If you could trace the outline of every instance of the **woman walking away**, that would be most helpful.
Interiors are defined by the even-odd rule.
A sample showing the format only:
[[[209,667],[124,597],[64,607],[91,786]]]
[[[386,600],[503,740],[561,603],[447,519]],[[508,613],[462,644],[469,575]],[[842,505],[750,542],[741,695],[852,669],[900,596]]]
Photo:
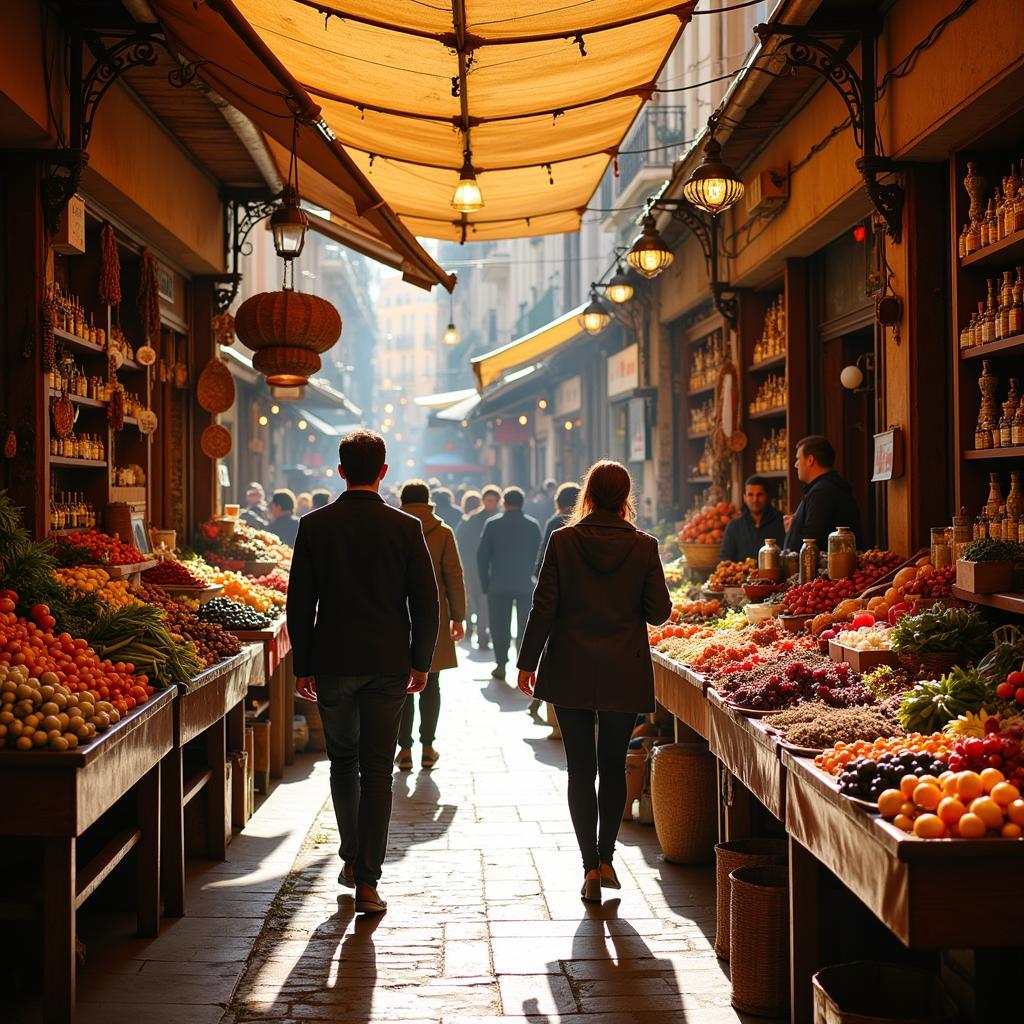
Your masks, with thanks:
[[[427,483],[415,479],[405,484],[401,491],[401,510],[420,519],[433,566],[439,597],[439,629],[426,687],[419,695],[421,758],[421,768],[428,770],[433,768],[439,756],[433,745],[439,716],[441,701],[439,675],[442,670],[457,667],[455,643],[463,639],[466,601],[462,567],[454,533],[434,512]],[[406,699],[402,715],[396,763],[401,771],[411,770],[415,698],[411,693]]]
[[[665,623],[671,612],[671,602],[660,561],[657,540],[634,527],[636,512],[629,473],[620,463],[605,460],[591,467],[569,525],[551,533],[518,662],[520,690],[554,704],[567,758],[569,810],[582,855],[585,876],[581,895],[586,902],[601,902],[601,887],[621,888],[613,867],[614,849],[626,797],[625,758],[636,715],[654,710],[653,673],[645,624]]]

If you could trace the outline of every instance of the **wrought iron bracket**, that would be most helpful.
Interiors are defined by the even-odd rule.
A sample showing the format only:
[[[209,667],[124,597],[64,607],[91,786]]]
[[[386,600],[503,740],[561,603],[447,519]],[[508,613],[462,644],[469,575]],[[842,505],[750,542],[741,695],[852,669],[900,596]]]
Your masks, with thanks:
[[[879,176],[899,171],[900,165],[877,151],[876,144],[875,102],[876,98],[874,40],[878,25],[849,28],[810,28],[775,23],[755,25],[754,31],[763,46],[770,37],[781,37],[778,50],[792,68],[809,68],[828,82],[839,94],[847,110],[855,142],[862,154],[856,163],[875,212],[885,221],[887,234],[898,244],[901,240],[905,194],[901,185],[895,182],[880,183]],[[857,72],[845,55],[857,42],[861,46],[861,72]],[[842,48],[830,44],[826,39],[842,39]]]
[[[735,288],[726,282],[712,282],[711,287],[714,304],[716,308],[731,328],[735,330],[737,323],[739,289]]]
[[[68,203],[78,190],[83,172],[88,162],[88,154],[82,149],[43,150],[40,154],[45,167],[41,188],[44,221],[47,232],[51,235],[56,234],[60,223],[60,218]]]
[[[214,304],[218,313],[225,312],[237,296],[241,280],[241,258],[253,252],[249,236],[254,227],[273,212],[277,205],[273,198],[267,193],[262,195],[242,194],[230,194],[225,197],[225,238],[226,260],[230,268],[228,273],[219,277],[214,292]]]

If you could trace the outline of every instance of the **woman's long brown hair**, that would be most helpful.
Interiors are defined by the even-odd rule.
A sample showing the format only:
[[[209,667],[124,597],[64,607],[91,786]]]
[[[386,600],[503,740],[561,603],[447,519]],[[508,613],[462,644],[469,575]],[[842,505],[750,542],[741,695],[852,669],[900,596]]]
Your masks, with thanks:
[[[586,516],[597,511],[612,513],[633,524],[636,519],[636,506],[632,491],[632,481],[626,466],[611,460],[601,460],[593,465],[587,474],[568,525],[575,526]]]

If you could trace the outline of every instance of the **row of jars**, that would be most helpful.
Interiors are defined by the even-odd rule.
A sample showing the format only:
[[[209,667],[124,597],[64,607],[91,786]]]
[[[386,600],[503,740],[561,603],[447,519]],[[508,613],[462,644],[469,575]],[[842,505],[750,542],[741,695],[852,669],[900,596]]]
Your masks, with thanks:
[[[688,389],[692,391],[713,385],[716,381],[720,370],[725,361],[725,345],[723,336],[721,331],[715,331],[706,340],[695,346],[688,381]]]
[[[784,297],[780,294],[770,305],[766,313],[761,337],[755,343],[753,351],[753,361],[755,365],[779,356],[785,352],[785,339],[786,331]]]
[[[786,379],[784,375],[770,374],[763,381],[749,404],[749,413],[753,414],[765,411],[781,409],[785,407],[787,402],[787,394]]]
[[[975,432],[974,444],[975,450],[985,450],[1024,444],[1024,404],[1020,398],[1017,378],[1010,378],[1006,400],[1001,405],[998,399],[999,379],[992,369],[992,361],[984,358],[978,381],[981,400]]]
[[[114,385],[97,375],[88,376],[71,360],[66,358],[59,361],[57,365],[48,372],[48,383],[51,390],[102,401],[108,401]]]
[[[996,279],[987,279],[987,300],[978,303],[978,311],[971,314],[969,321],[961,329],[959,339],[960,348],[965,349],[1024,334],[1024,271],[1018,265],[1015,280],[1012,271],[1002,271],[1002,281],[997,283]]]
[[[988,186],[986,179],[977,174],[973,162],[968,162],[964,186],[971,200],[970,218],[963,227],[958,243],[958,254],[962,258],[1001,241],[1008,236],[1024,229],[1024,181],[1018,173],[1018,164],[1011,163],[1010,174],[1002,178],[1002,187],[997,186],[985,202]]]
[[[53,435],[50,439],[50,455],[66,458],[89,460],[104,460],[106,456],[106,444],[99,435],[89,434],[77,435],[73,433],[64,439]]]
[[[696,434],[709,432],[713,425],[715,410],[715,402],[712,398],[695,407],[690,409],[690,434]]]
[[[106,346],[106,329],[95,325],[93,314],[86,314],[80,297],[69,294],[59,283],[49,286],[49,297],[53,304],[54,312],[54,326],[79,338],[83,341],[101,348]]]
[[[787,432],[785,427],[778,430],[773,429],[768,437],[763,439],[755,455],[755,473],[784,471],[787,467],[788,461]]]
[[[98,518],[94,506],[84,500],[84,495],[76,492],[69,493],[61,492],[56,498],[50,502],[49,521],[51,530],[58,530],[80,528],[93,528],[97,526]]]

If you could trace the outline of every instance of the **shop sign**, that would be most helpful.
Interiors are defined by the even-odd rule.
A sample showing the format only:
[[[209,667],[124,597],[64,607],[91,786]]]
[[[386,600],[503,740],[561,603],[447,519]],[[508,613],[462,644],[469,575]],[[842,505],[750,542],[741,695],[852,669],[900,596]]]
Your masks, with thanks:
[[[607,361],[607,392],[609,399],[631,392],[639,386],[639,367],[638,344],[634,343],[626,348],[610,356]]]
[[[629,401],[628,410],[628,462],[642,462],[648,458],[648,445],[646,407],[646,400],[642,398],[634,398]]]
[[[891,427],[887,430],[874,435],[874,457],[872,482],[882,482],[903,476],[903,441],[902,430],[897,427]]]
[[[58,230],[52,244],[55,251],[67,255],[80,255],[86,251],[85,227],[85,200],[76,194],[71,197],[60,219]]]
[[[582,382],[580,376],[575,376],[558,384],[554,396],[554,414],[559,417],[564,416],[580,411],[582,404]]]

